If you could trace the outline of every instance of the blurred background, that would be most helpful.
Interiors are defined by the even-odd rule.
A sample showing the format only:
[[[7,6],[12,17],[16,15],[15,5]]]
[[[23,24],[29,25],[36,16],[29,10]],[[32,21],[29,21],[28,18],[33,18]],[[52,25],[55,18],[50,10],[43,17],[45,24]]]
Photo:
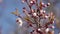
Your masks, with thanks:
[[[22,9],[25,5],[26,8],[27,5],[22,3],[21,0],[0,0],[0,34],[16,34],[18,24],[17,26],[16,22],[16,18],[18,18],[14,15],[10,13],[16,10],[14,9],[17,8],[18,8],[20,14],[23,15]],[[57,19],[60,21],[60,0],[49,0],[50,3],[51,2],[52,3],[51,6],[46,9],[47,11],[48,12],[53,11]],[[55,29],[55,34],[58,34],[60,31],[60,22],[54,24],[55,28],[54,31]],[[43,0],[43,2],[47,3],[48,1],[48,0]],[[19,34],[21,34],[20,32]]]

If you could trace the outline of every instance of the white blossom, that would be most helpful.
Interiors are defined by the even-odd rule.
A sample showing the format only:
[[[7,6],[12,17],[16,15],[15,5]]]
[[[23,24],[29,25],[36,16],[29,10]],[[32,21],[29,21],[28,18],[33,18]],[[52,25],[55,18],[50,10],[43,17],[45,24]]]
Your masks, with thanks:
[[[47,4],[50,5],[50,3]]]
[[[52,26],[53,29],[56,27]]]
[[[40,27],[38,30],[39,31],[41,31]]]
[[[41,13],[43,13],[43,10],[40,10]]]
[[[44,5],[43,1],[42,4],[43,5]]]
[[[33,13],[33,16],[37,16],[37,14],[35,13]]]
[[[19,21],[17,23],[20,25],[18,26],[22,26],[23,22],[22,22],[21,18],[19,18],[15,19]]]
[[[53,22],[54,24],[54,21]]]
[[[43,10],[40,10],[40,13],[45,13],[47,11]]]
[[[33,1],[30,1],[30,3],[33,3]]]
[[[49,30],[49,28],[48,28],[44,31],[48,32]]]
[[[43,12],[45,13],[47,11],[44,10]]]
[[[47,18],[50,17],[46,15],[45,17]]]

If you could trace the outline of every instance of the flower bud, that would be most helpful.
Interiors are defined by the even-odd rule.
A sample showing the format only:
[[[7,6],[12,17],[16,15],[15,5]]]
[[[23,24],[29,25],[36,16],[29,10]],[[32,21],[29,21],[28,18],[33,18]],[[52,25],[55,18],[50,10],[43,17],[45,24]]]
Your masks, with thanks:
[[[56,27],[52,26],[53,29]]]
[[[34,13],[35,12],[32,8],[31,11],[31,13]]]
[[[45,7],[48,7],[46,4]]]
[[[50,28],[54,29],[55,27],[54,26],[50,26]]]

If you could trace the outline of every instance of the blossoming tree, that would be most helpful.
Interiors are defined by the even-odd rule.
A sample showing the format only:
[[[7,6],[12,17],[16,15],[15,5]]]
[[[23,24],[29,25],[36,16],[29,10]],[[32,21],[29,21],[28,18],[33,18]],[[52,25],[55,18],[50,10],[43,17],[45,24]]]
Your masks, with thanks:
[[[23,12],[25,15],[25,17],[23,17],[18,13],[18,9],[16,7],[16,11],[11,13],[13,14],[19,17],[19,18],[16,19],[16,22],[19,23],[19,26],[22,26],[23,22],[24,21],[28,23],[28,27],[27,25],[28,29],[30,27],[32,27],[32,30],[28,33],[31,34],[54,34],[54,28],[56,27],[53,26],[55,18],[55,16],[53,12],[48,13],[43,9],[49,7],[50,5],[50,3],[44,4],[46,3],[41,2],[43,1],[41,0],[40,1],[38,4],[38,0],[22,0],[23,3],[27,3],[27,4],[29,8],[29,10],[25,8],[27,7],[23,7]],[[35,6],[35,8],[34,9],[31,7]],[[28,11],[27,12],[27,10],[28,10]]]

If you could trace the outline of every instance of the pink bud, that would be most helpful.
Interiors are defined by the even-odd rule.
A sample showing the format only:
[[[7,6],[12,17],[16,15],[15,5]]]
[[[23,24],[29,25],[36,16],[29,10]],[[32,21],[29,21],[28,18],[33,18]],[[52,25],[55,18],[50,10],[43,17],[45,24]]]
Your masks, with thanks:
[[[45,7],[48,7],[46,4]]]
[[[31,12],[34,13],[35,12],[32,8]]]
[[[53,29],[56,27],[52,26]]]

